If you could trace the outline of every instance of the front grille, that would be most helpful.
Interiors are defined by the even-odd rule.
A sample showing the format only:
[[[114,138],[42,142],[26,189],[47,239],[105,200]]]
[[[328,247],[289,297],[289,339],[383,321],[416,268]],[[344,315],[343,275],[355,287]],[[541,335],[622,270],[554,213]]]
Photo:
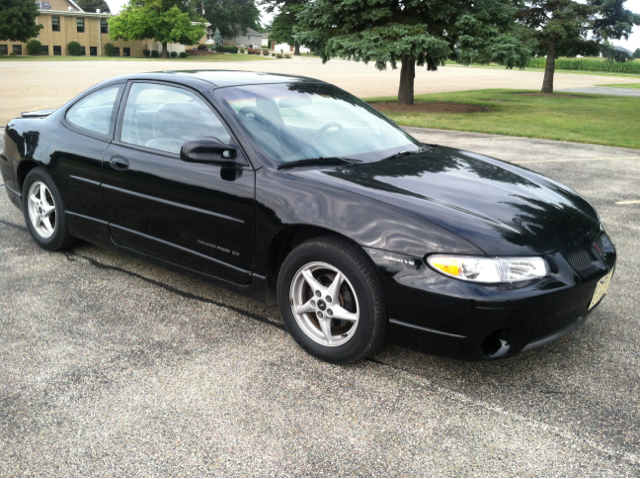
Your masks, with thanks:
[[[580,275],[584,275],[588,274],[595,265],[596,260],[591,253],[586,247],[580,247],[570,251],[566,254],[566,258],[568,262]]]

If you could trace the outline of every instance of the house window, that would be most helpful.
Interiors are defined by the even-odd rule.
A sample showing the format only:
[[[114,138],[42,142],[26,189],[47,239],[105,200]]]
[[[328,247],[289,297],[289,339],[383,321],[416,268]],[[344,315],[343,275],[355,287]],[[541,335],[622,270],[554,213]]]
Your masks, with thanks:
[[[60,17],[51,17],[52,27],[52,31],[57,32],[61,31],[60,30]]]
[[[130,48],[128,47],[123,47],[123,57],[130,57]]]
[[[82,18],[77,18],[77,32],[79,33],[83,33],[85,32],[84,19]]]
[[[100,21],[100,25],[101,33],[104,34],[108,34],[108,23],[106,19],[101,19]]]
[[[97,47],[90,47],[90,56],[97,56]]]
[[[113,50],[113,55],[111,56],[115,56],[119,57],[120,55],[120,49],[119,47],[115,47]]]
[[[41,55],[45,55],[48,56],[49,54],[49,50],[48,45],[42,45],[41,48]]]
[[[22,55],[22,45],[13,45],[12,47],[14,55]]]
[[[53,55],[55,56],[59,56],[63,53],[62,52],[61,46],[53,46]]]
[[[5,44],[1,44],[0,47],[0,55],[7,55],[8,53],[8,46]]]
[[[86,47],[82,46],[81,48],[81,52],[80,56],[86,56]]]

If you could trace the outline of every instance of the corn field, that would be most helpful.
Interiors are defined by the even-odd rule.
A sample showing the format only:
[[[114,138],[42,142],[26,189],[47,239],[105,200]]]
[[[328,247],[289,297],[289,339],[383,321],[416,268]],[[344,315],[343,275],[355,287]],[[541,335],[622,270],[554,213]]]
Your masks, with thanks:
[[[622,63],[606,61],[604,58],[589,57],[583,58],[557,58],[555,64],[557,70],[573,70],[618,73],[640,74],[640,60],[630,61]],[[546,58],[542,57],[531,58],[528,66],[534,68],[545,68]]]

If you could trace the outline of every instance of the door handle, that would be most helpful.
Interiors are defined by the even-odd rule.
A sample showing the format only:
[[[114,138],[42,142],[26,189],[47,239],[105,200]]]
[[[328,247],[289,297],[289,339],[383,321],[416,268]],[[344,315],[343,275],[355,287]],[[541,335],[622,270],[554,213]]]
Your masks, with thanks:
[[[129,168],[129,162],[127,159],[120,157],[116,156],[111,158],[110,163],[110,164],[114,169],[123,171]]]

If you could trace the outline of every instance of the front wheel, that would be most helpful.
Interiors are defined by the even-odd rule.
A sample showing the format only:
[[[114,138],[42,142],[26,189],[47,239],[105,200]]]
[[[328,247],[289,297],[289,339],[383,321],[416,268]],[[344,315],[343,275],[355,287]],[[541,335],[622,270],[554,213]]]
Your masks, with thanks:
[[[281,312],[287,329],[299,345],[312,355],[329,362],[341,364],[355,362],[372,354],[384,344],[387,322],[386,309],[381,286],[377,275],[364,254],[357,247],[338,237],[327,236],[307,241],[295,248],[283,262],[278,280],[278,299]]]

